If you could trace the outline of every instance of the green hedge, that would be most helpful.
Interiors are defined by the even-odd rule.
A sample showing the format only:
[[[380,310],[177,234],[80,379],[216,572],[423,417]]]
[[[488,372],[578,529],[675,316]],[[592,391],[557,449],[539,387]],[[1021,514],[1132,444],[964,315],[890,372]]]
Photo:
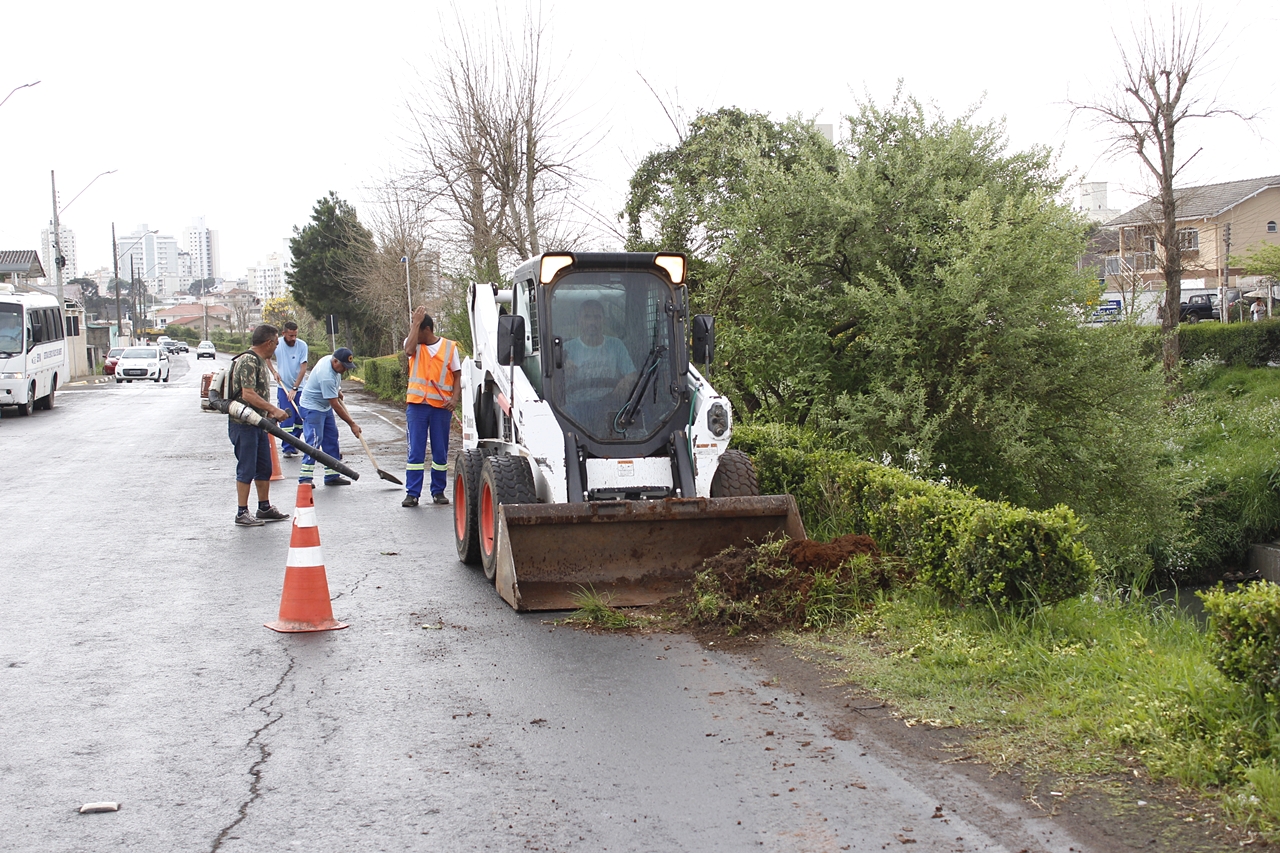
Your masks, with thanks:
[[[1221,586],[1207,592],[1197,593],[1203,600],[1209,620],[1209,632],[1214,644],[1214,661],[1221,672],[1234,681],[1254,687],[1273,702],[1280,701],[1280,585],[1264,581],[1247,585],[1233,592],[1228,592]]]
[[[1191,362],[1209,354],[1231,366],[1263,367],[1270,361],[1280,361],[1280,320],[1263,320],[1265,321],[1224,324],[1217,322],[1204,322],[1193,324],[1182,324],[1178,330],[1181,360]]]
[[[376,358],[368,358],[358,359],[355,375],[363,381],[366,389],[373,393],[381,399],[399,402],[404,402],[407,386],[407,375],[403,356],[398,354]]]
[[[736,427],[733,443],[754,459],[762,492],[794,494],[811,537],[828,538],[849,533],[872,535],[883,551],[905,559],[920,579],[955,604],[983,603],[1013,609],[1052,603],[1085,592],[1098,569],[1093,556],[1081,541],[1082,525],[1067,506],[1041,512],[985,500],[947,485],[919,480],[900,470],[862,460],[849,453],[823,448],[819,440],[795,428],[770,425]]]

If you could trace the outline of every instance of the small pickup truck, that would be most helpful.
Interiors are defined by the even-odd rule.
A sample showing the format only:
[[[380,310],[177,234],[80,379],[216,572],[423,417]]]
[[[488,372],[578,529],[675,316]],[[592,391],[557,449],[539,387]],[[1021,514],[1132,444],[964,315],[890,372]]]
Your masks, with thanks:
[[[1193,296],[1187,301],[1180,304],[1179,322],[1196,323],[1202,320],[1220,320],[1220,311],[1216,304],[1217,299],[1216,294],[1198,294]]]

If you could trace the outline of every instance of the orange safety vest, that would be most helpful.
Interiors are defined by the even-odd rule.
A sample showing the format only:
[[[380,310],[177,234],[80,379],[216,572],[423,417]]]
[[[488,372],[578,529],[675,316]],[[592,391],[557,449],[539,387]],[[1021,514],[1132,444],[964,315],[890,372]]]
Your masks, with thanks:
[[[426,403],[435,407],[443,407],[446,401],[452,399],[454,388],[453,375],[449,368],[456,346],[455,342],[441,338],[442,344],[438,349],[434,357],[430,356],[426,345],[418,345],[414,357],[410,358],[407,397],[407,403]]]

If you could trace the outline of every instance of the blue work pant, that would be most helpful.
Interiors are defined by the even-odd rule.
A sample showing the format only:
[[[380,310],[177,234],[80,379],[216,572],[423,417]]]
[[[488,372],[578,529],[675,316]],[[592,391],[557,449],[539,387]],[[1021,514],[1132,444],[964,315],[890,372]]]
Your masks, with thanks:
[[[271,454],[268,433],[255,427],[228,417],[228,434],[234,449],[237,462],[236,469],[236,481],[240,483],[249,483],[255,481],[269,481],[272,474]]]
[[[303,430],[303,441],[311,447],[317,447],[337,460],[342,458],[339,446],[336,420],[333,410],[315,410],[305,409],[304,413]],[[300,470],[299,483],[311,483],[314,477],[315,461],[310,454],[304,454]],[[326,466],[324,470],[324,482],[331,482],[339,478],[340,474]]]
[[[282,429],[301,439],[303,435],[303,417],[306,413],[306,409],[301,406],[300,393],[295,394],[294,399],[297,405],[297,412],[286,395],[284,388],[277,387],[277,405],[288,414],[287,418],[279,422],[278,426]],[[291,445],[285,443],[282,449],[285,454],[291,454],[298,451]]]
[[[409,496],[420,497],[424,480],[426,447],[429,439],[431,451],[431,470],[430,491],[432,495],[445,493],[449,436],[453,413],[448,409],[432,406],[426,403],[406,403],[408,454],[406,469],[406,491]]]

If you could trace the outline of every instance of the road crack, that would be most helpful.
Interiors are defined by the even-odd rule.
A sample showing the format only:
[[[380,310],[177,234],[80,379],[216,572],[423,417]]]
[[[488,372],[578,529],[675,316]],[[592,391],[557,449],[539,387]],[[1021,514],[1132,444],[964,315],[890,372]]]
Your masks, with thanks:
[[[264,737],[268,730],[283,718],[283,714],[272,710],[274,699],[285,683],[295,666],[295,660],[290,656],[288,665],[273,688],[266,693],[254,699],[246,706],[245,710],[257,709],[267,716],[266,722],[256,730],[246,743],[246,747],[257,752],[257,758],[249,769],[249,774],[252,778],[249,789],[249,796],[239,806],[235,820],[221,830],[213,842],[210,853],[218,853],[223,842],[229,838],[231,833],[246,819],[250,808],[261,796],[261,785],[263,768],[272,755],[270,747]]]
[[[366,573],[358,579],[357,579],[350,589],[345,592],[339,592],[331,597],[331,601],[336,601],[346,595],[354,595],[361,584],[369,578],[369,573]]]

